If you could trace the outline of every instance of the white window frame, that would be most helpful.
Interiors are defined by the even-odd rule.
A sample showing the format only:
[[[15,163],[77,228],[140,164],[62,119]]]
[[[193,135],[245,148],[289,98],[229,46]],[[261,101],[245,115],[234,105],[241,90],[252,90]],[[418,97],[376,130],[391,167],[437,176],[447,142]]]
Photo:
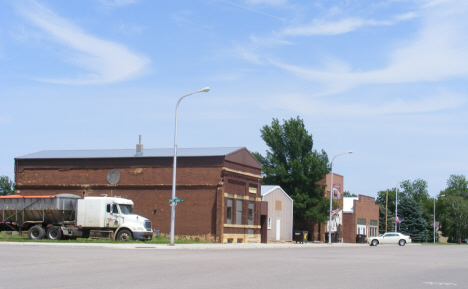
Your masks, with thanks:
[[[268,217],[267,229],[271,230],[271,217]]]

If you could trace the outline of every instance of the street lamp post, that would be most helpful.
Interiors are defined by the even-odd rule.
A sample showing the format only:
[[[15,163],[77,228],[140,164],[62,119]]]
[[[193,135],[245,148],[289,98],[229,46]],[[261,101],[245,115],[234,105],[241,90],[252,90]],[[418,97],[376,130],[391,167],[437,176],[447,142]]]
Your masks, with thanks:
[[[181,97],[177,103],[176,107],[175,118],[175,122],[174,145],[174,153],[173,172],[172,193],[171,212],[171,221],[170,242],[170,246],[174,246],[174,240],[175,220],[175,206],[178,204],[174,201],[176,198],[176,175],[177,153],[177,120],[179,103],[180,103],[182,99],[193,94],[199,93],[202,92],[207,92],[211,89],[209,87],[205,87],[195,92],[190,93]]]
[[[398,216],[397,212],[398,198],[398,186],[402,183],[408,181],[412,180],[411,179],[410,177],[409,179],[407,179],[403,181],[401,181],[397,183],[396,192],[396,200],[395,207],[396,205],[395,221],[395,234],[397,231],[397,222]]]
[[[328,239],[328,243],[331,244],[331,237],[332,221],[331,223],[332,215],[332,207],[333,189],[333,163],[335,158],[341,155],[346,154],[351,154],[354,152],[352,151],[348,151],[334,156],[331,163],[331,179],[330,198],[330,205],[329,220]]]

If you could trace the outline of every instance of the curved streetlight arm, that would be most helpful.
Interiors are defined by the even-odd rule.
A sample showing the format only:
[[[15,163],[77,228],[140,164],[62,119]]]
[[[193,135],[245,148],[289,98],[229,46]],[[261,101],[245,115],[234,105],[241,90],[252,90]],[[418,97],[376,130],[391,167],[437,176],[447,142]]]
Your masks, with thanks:
[[[176,178],[177,156],[177,129],[178,109],[179,105],[182,99],[186,97],[197,93],[203,92],[207,92],[211,89],[208,87],[206,87],[199,90],[185,95],[181,97],[178,101],[176,107],[175,116],[175,120],[174,143],[174,152],[173,171],[172,194],[172,200],[176,199]],[[175,217],[175,207],[177,203],[173,201],[172,203],[171,201],[171,222],[170,241],[170,245],[173,246],[174,244]]]
[[[330,203],[329,218],[328,239],[328,243],[331,244],[331,236],[332,222],[331,224],[332,216],[332,207],[333,189],[333,163],[335,158],[341,155],[348,154],[352,154],[353,152],[351,149],[350,151],[338,154],[333,157],[331,163],[331,185],[329,199],[330,197]]]

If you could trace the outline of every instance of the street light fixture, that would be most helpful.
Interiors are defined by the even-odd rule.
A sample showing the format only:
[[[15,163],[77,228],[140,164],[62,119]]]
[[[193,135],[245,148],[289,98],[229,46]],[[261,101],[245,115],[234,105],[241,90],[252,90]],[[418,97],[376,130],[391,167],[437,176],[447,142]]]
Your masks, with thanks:
[[[331,179],[330,198],[330,202],[329,221],[328,239],[328,243],[331,244],[331,234],[332,224],[331,220],[332,216],[332,208],[333,190],[333,162],[335,158],[341,155],[346,154],[351,154],[354,152],[350,150],[350,151],[339,154],[334,156],[331,163]]]
[[[398,186],[402,183],[408,181],[412,180],[411,179],[410,177],[409,179],[407,179],[403,181],[401,181],[397,183],[396,192],[396,200],[395,207],[396,205],[395,221],[395,234],[397,231],[397,222],[398,216],[397,212],[398,198]]]
[[[434,197],[433,200],[434,201],[433,208],[433,226],[434,230],[433,235],[433,243],[437,242],[436,241],[436,235],[435,214],[435,201],[436,197]],[[444,194],[443,194],[438,197],[443,197],[446,195]]]
[[[174,201],[176,198],[176,175],[177,153],[177,120],[179,103],[180,103],[182,99],[193,94],[199,93],[202,92],[207,92],[211,89],[208,86],[197,91],[188,94],[181,97],[177,103],[176,107],[175,118],[175,122],[174,145],[174,155],[173,172],[172,193],[172,197],[171,208],[172,206],[171,215],[171,221],[170,242],[170,246],[174,246],[174,241],[175,219],[175,206],[178,204]]]

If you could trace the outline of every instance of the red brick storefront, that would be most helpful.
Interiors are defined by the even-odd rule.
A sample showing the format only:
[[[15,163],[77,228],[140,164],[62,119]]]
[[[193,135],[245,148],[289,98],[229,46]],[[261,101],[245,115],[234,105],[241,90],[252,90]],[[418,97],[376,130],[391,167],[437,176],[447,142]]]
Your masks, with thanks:
[[[69,151],[45,151],[21,157],[15,159],[15,172],[16,190],[22,195],[54,195],[64,193],[91,196],[111,195],[131,199],[135,202],[134,212],[153,221],[153,228],[163,233],[169,234],[171,211],[168,200],[172,198],[172,169],[173,159],[171,149],[145,150],[144,154],[137,157],[134,150]],[[227,242],[233,236],[243,242],[260,242],[261,165],[249,152],[246,148],[214,148],[210,149],[179,149],[177,161],[177,198],[186,200],[176,206],[175,235],[212,235],[217,242]],[[226,225],[226,200],[228,196],[242,201],[242,224]],[[110,170],[118,170],[121,180],[115,186],[108,183],[107,176]],[[255,209],[249,212],[249,205]]]
[[[344,242],[349,243],[356,243],[356,239],[357,235],[365,235],[366,237],[378,235],[379,217],[379,206],[375,204],[375,199],[364,195],[360,195],[356,198],[345,198],[344,202],[343,217],[343,234]],[[345,204],[349,202],[349,205]],[[347,208],[349,206],[352,208]]]

